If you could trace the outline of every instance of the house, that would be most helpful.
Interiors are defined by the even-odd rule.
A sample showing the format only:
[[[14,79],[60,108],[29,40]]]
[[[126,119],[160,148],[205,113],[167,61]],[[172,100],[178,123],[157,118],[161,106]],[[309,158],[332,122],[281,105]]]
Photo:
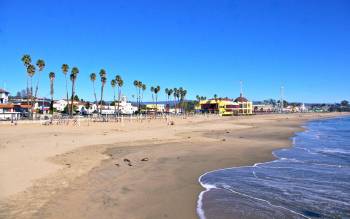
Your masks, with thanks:
[[[4,104],[8,103],[8,100],[9,92],[1,88],[0,89],[0,104]]]
[[[15,105],[11,103],[0,103],[0,120],[18,120],[20,117],[20,112],[16,112],[14,108],[15,108]]]
[[[239,105],[235,113],[234,111],[234,115],[251,115],[253,112],[253,104],[251,100],[250,102],[247,98],[243,97],[242,93],[241,92],[240,96],[233,101]]]
[[[164,111],[165,113],[165,104],[146,104],[146,108],[147,112],[155,112],[155,111],[163,113]]]
[[[231,100],[233,99],[223,98],[214,98],[216,99],[202,100],[200,101],[196,108],[196,110],[201,112],[204,113],[213,113],[218,114],[224,116],[230,116],[234,115],[235,110],[238,109],[239,105],[236,103]]]

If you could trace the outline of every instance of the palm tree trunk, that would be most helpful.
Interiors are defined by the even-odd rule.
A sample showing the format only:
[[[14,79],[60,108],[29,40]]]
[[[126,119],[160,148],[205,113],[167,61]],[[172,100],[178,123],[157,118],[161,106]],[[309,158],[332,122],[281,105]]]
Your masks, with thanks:
[[[27,76],[27,91],[26,95],[27,99],[27,107],[29,107],[29,76]],[[29,108],[27,108],[28,110],[28,117],[29,115]]]
[[[65,79],[66,85],[65,83],[66,87],[66,94],[67,108],[67,113],[70,114],[69,100],[68,89],[67,75],[65,73]]]
[[[121,93],[119,85],[118,88],[118,113],[117,111],[119,117],[119,112],[120,104],[119,106],[120,102],[120,95]]]
[[[53,114],[53,100],[54,90],[52,89],[54,89],[53,85],[53,81],[51,79],[50,82],[50,88],[51,92],[50,90],[51,98],[50,109],[52,116]]]
[[[74,88],[75,84],[75,80],[72,80],[72,92],[71,99],[70,114],[72,118],[73,114],[73,107],[74,93],[75,93]]]
[[[158,94],[155,95],[156,97],[155,96],[156,100],[156,107],[155,116],[157,116],[157,109],[158,111],[157,104],[157,100]]]
[[[139,87],[138,93],[139,101],[138,100],[138,105],[139,115],[141,113],[140,106],[140,89]]]
[[[33,82],[32,81],[33,81],[31,76],[31,88],[30,87],[31,93],[30,91],[31,99],[31,116],[33,120],[34,116],[33,111],[34,110],[33,101],[33,86],[32,88]]]
[[[38,74],[38,78],[35,91],[34,99],[36,99],[37,96],[38,88],[40,80],[40,76],[41,72],[39,70]]]
[[[98,111],[98,105],[96,93],[95,87],[95,83],[93,80],[93,86],[94,94],[95,102],[97,109],[97,113]]]
[[[114,100],[114,113],[116,117],[116,105],[115,92],[115,88],[113,88]]]
[[[103,93],[104,87],[102,84],[101,89],[101,93],[100,106],[100,113],[102,116],[102,107]]]

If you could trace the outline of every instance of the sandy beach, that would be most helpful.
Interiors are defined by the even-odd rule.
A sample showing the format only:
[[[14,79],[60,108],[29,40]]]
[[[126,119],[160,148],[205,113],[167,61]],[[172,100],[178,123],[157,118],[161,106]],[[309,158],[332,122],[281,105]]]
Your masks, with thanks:
[[[174,119],[175,125],[169,126],[165,120],[152,120],[140,122],[126,120],[122,123],[92,123],[82,122],[80,126],[44,126],[37,124],[0,125],[0,218],[128,218],[133,219],[150,218],[197,218],[196,209],[198,195],[203,189],[198,182],[198,177],[208,171],[227,167],[247,165],[274,159],[271,153],[274,149],[291,146],[290,138],[296,132],[303,130],[301,125],[308,120],[339,116],[343,115],[339,113],[327,113],[317,114],[310,113],[306,114],[261,115],[242,117],[231,117],[203,116]]]

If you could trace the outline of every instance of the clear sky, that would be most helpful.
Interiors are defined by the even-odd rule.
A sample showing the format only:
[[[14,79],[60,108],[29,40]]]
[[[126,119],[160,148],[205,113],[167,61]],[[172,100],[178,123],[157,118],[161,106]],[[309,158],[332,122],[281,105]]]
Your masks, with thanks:
[[[13,94],[26,86],[26,71],[20,60],[22,55],[26,53],[30,54],[35,63],[40,57],[46,61],[46,67],[41,77],[39,95],[49,96],[49,86],[48,73],[53,70],[56,74],[55,97],[60,98],[64,96],[64,77],[60,69],[61,64],[66,63],[72,67],[77,66],[80,70],[77,81],[77,94],[84,99],[93,99],[91,83],[88,76],[92,72],[98,73],[101,68],[106,69],[108,80],[119,74],[123,77],[125,85],[122,91],[130,97],[135,91],[132,82],[136,79],[140,80],[148,86],[161,85],[160,99],[165,99],[163,88],[183,87],[188,90],[188,100],[198,95],[212,97],[215,93],[219,96],[237,97],[240,90],[239,81],[243,80],[245,96],[253,100],[261,100],[269,98],[278,98],[281,84],[285,87],[285,98],[290,101],[311,102],[338,102],[344,99],[350,99],[350,1],[346,0],[226,0],[197,1],[187,0],[148,0],[98,1],[58,0],[54,1],[14,0],[0,0],[0,87],[4,86]],[[108,81],[105,98],[112,99],[112,90]],[[152,96],[147,92],[145,99],[150,100]]]

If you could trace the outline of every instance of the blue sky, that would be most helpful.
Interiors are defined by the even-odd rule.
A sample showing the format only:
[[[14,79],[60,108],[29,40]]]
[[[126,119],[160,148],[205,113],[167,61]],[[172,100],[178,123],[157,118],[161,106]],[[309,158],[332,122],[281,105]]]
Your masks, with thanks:
[[[91,83],[88,76],[92,72],[98,73],[101,68],[106,69],[108,80],[118,74],[123,77],[125,85],[122,91],[130,97],[135,91],[132,82],[136,79],[143,81],[148,86],[161,85],[160,99],[165,99],[163,89],[182,86],[188,90],[188,99],[194,98],[197,94],[209,97],[215,95],[233,97],[239,96],[239,80],[244,82],[244,95],[253,100],[261,100],[269,98],[278,98],[281,84],[285,87],[285,98],[290,101],[311,102],[338,102],[344,99],[350,99],[350,1],[332,0],[254,0],[168,1],[137,0],[113,1],[80,1],[60,0],[54,1],[0,0],[0,85],[14,94],[26,86],[26,71],[20,60],[21,56],[26,53],[30,54],[35,62],[39,58],[46,60],[46,67],[41,77],[39,95],[49,96],[49,86],[48,73],[53,70],[56,74],[55,97],[60,98],[64,96],[64,77],[60,69],[61,64],[66,63],[72,67],[77,66],[80,70],[77,81],[77,94],[84,99],[93,99]],[[106,92],[106,99],[112,99],[112,90],[108,81]],[[150,92],[146,92],[145,99],[151,100]]]

